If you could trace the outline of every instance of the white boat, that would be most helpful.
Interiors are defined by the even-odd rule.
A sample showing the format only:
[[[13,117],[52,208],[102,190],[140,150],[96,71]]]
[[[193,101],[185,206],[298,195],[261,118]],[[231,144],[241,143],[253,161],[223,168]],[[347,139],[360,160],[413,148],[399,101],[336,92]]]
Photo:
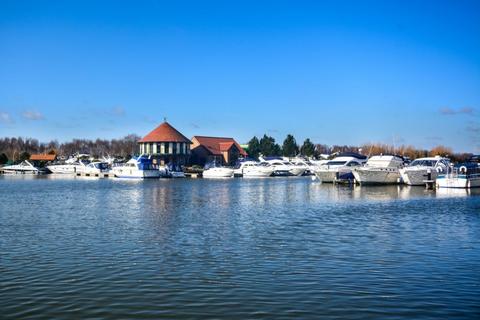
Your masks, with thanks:
[[[273,167],[272,167],[268,165],[261,164],[255,161],[243,161],[238,168],[234,170],[234,172],[235,176],[252,177],[268,177],[272,175],[274,171]]]
[[[153,164],[152,160],[144,156],[140,156],[138,157],[134,157],[125,163],[123,164],[115,165],[112,169],[113,174],[118,178],[135,178],[139,179],[148,178],[158,178],[161,176],[161,172],[159,171],[158,167]]]
[[[400,183],[401,179],[399,168],[403,166],[404,160],[400,156],[386,155],[380,155],[376,156],[372,156],[363,167],[358,167],[351,170],[356,181],[361,184],[393,184]]]
[[[108,173],[110,170],[107,162],[94,161],[94,162],[89,163],[86,165],[84,165],[83,172],[84,173],[88,175],[92,175],[104,173]]]
[[[20,163],[21,164],[5,166],[1,170],[6,174],[39,174],[40,170],[31,164],[28,160],[25,160]]]
[[[210,167],[212,168],[205,169],[203,172],[203,178],[233,178],[234,174],[234,169],[223,167]]]
[[[431,157],[419,158],[410,163],[409,165],[403,168],[399,169],[400,174],[404,183],[415,186],[416,185],[425,185],[425,180],[435,180],[440,173],[446,173],[448,167],[450,162],[449,159],[437,156],[435,157]]]
[[[469,163],[454,167],[450,166],[445,174],[441,174],[437,177],[436,182],[436,188],[460,188],[464,189],[475,188],[480,187],[480,168],[478,164],[474,163]]]
[[[324,164],[320,166],[314,171],[315,175],[321,182],[325,182],[329,183],[334,182],[337,180],[353,180],[352,169],[364,165],[367,160],[366,156],[354,153],[343,153],[345,154],[340,154],[331,160]]]
[[[273,167],[273,175],[278,176],[300,176],[304,174],[307,168],[302,165],[296,165],[289,162],[281,158],[275,157],[260,157],[259,159],[261,163],[265,163]]]
[[[85,166],[83,163],[77,162],[73,162],[75,163],[54,164],[46,166],[46,167],[51,173],[56,174],[69,174],[80,173],[84,171]]]
[[[313,175],[314,171],[318,169],[318,166],[310,161],[310,160],[300,157],[297,157],[289,159],[289,162],[295,166],[304,168],[305,170],[302,175]]]

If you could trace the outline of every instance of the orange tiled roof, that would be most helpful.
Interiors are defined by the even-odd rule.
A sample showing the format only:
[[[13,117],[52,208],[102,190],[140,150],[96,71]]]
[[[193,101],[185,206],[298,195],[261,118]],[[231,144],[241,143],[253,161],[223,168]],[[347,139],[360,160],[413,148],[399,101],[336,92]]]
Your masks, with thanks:
[[[140,140],[139,142],[180,142],[191,143],[191,141],[182,134],[168,123],[164,122]]]
[[[30,156],[30,160],[35,161],[52,161],[56,159],[56,155],[54,154],[33,154]]]
[[[232,138],[218,137],[194,136],[191,140],[196,139],[200,145],[206,148],[210,152],[215,155],[220,155],[224,152],[229,150],[233,146],[235,146],[243,156],[247,157],[247,154],[243,148]]]

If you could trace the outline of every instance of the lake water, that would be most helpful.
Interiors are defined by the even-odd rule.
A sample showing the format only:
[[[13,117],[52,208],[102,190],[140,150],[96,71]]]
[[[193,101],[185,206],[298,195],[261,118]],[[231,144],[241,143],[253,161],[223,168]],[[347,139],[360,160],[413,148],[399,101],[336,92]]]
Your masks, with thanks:
[[[95,318],[100,319],[145,318],[192,319],[202,318],[243,319],[467,319],[480,317],[480,191],[426,191],[421,187],[338,187],[314,182],[308,178],[273,178],[265,179],[124,181],[112,179],[0,177],[0,318],[25,319]]]

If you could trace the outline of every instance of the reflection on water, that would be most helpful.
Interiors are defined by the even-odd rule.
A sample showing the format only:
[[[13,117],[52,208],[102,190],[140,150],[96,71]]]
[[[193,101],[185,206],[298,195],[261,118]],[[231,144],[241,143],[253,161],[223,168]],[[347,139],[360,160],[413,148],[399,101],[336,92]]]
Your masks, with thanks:
[[[91,318],[114,319],[130,317],[141,318],[218,318],[235,319],[258,318],[278,319],[335,318],[344,319],[383,318],[470,318],[477,314],[480,297],[478,282],[480,271],[480,190],[446,190],[428,191],[421,187],[393,186],[336,186],[314,182],[307,178],[205,180],[199,179],[136,181],[132,180],[35,177],[0,177],[0,309],[6,318]]]

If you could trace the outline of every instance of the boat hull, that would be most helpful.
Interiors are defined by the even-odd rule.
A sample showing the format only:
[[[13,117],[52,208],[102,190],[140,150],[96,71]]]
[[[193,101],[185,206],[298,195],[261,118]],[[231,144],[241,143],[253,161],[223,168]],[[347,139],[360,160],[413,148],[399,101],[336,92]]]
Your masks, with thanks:
[[[161,174],[162,173],[158,170],[153,169],[151,170],[141,170],[129,168],[116,168],[112,170],[116,178],[130,178],[139,179],[156,178],[160,178]]]
[[[443,175],[439,176],[436,180],[436,184],[437,188],[462,188],[460,189],[476,188],[480,187],[480,174],[470,176],[464,175]]]
[[[401,177],[398,169],[388,168],[369,168],[366,170],[362,168],[358,168],[352,172],[355,179],[358,183],[363,185],[372,184],[397,184],[401,182]]]
[[[399,170],[401,177],[404,183],[408,185],[417,186],[423,185],[425,184],[425,180],[428,180],[428,169],[413,169],[403,168]],[[438,177],[438,172],[432,168],[430,173],[430,180],[434,180]]]
[[[233,169],[223,168],[212,168],[204,171],[202,176],[205,178],[232,178],[234,175],[234,171]]]
[[[46,167],[48,170],[54,174],[70,174],[79,173],[84,171],[84,167],[83,166],[71,165],[52,165]]]

